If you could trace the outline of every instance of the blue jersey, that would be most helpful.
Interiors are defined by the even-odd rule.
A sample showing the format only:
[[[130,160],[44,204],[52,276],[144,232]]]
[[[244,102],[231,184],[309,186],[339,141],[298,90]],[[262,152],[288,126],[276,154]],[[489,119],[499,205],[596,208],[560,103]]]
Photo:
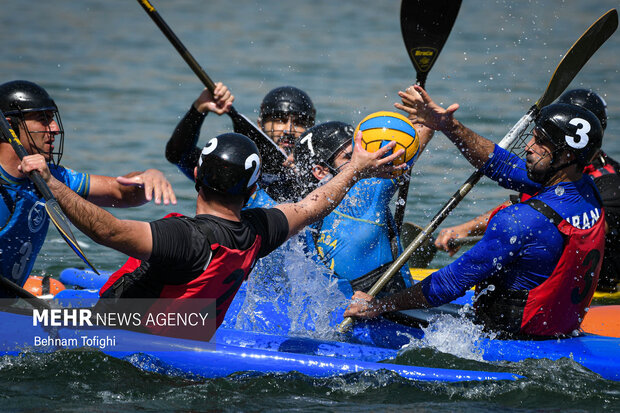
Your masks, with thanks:
[[[244,209],[251,208],[271,208],[277,205],[277,202],[270,197],[265,191],[265,190],[258,186],[257,189],[245,205]]]
[[[396,192],[397,186],[394,180],[374,178],[362,180],[354,185],[337,208],[323,220],[312,225],[313,231],[307,231],[307,242],[312,252],[320,257],[327,266],[339,277],[350,281],[362,276],[394,259],[391,247],[391,239],[397,235],[394,220],[389,207],[390,200]],[[401,268],[401,274],[407,286],[411,285],[408,267]],[[403,250],[398,242],[399,254]]]
[[[483,239],[453,263],[434,273],[422,282],[423,292],[428,302],[435,306],[443,304],[463,295],[471,287],[490,277],[501,273],[502,288],[513,290],[529,290],[541,284],[551,275],[563,251],[564,239],[554,223],[527,204],[516,204],[499,211],[489,222]],[[525,167],[525,161],[496,145],[493,156],[484,167],[485,174],[507,188],[531,194],[548,205],[572,225],[578,228],[587,229],[593,226],[601,217],[601,207],[596,194],[596,188],[591,178],[586,175],[576,182],[564,182],[548,187],[544,187],[528,179]]]
[[[45,201],[40,195],[31,181],[27,178],[16,178],[10,175],[0,166],[0,275],[9,279],[22,286],[31,271],[37,256],[45,240],[49,223],[49,218],[45,210]],[[49,165],[52,175],[71,189],[83,197],[88,196],[90,180],[89,174],[79,173],[60,166]]]

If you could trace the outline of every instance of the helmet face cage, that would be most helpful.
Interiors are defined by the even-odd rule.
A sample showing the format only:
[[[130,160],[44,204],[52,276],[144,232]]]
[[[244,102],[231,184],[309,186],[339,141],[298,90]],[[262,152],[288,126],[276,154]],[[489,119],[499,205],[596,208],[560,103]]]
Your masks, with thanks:
[[[551,167],[546,177],[550,177],[556,172],[570,165],[574,164],[583,167],[587,165],[600,148],[602,141],[602,127],[597,117],[590,111],[577,105],[560,103],[561,104],[553,104],[542,109],[532,126],[518,138],[514,141],[509,150],[520,158],[524,158],[526,154],[526,144],[532,139],[535,130],[539,139],[542,137],[553,145],[552,151],[548,154],[551,158]],[[565,152],[570,153],[570,159],[563,164],[559,164],[559,155]],[[515,164],[510,166],[517,167]]]
[[[351,144],[354,130],[352,126],[342,122],[332,121],[317,125],[307,130],[296,143],[294,152],[298,169],[305,178],[311,182],[315,180],[311,173],[312,169],[315,165],[323,165],[328,168],[332,174],[336,174],[340,171],[334,167],[333,162],[336,157],[347,145]]]
[[[56,106],[50,107],[42,108],[11,111],[4,114],[7,116],[17,120],[18,123],[26,133],[31,147],[38,153],[44,155],[48,155],[49,163],[59,165],[64,151],[64,130],[59,112]],[[58,130],[53,132],[54,136],[54,149],[50,149],[46,154],[36,143],[32,135],[35,133],[46,133],[50,132],[49,125],[54,122],[58,125]],[[25,115],[28,113],[34,113],[40,111],[45,118],[44,122],[48,127],[42,130],[30,130],[26,124]],[[14,131],[19,135],[19,127]],[[48,112],[52,113],[51,117]]]
[[[262,129],[276,144],[285,143],[284,147],[283,149],[290,155],[293,150],[293,146],[295,142],[305,131],[308,127],[308,119],[295,113],[290,113],[278,112],[265,117],[261,120]],[[281,126],[288,124],[290,121],[290,127]]]
[[[0,108],[6,117],[10,119],[11,125],[19,137],[20,131],[20,125],[27,135],[31,147],[37,152],[42,154],[46,154],[35,142],[33,134],[38,133],[53,133],[55,142],[54,146],[55,150],[49,150],[49,162],[55,164],[59,164],[63,153],[64,143],[64,130],[57,105],[44,88],[32,82],[24,80],[14,80],[0,85]],[[43,117],[42,123],[45,125],[41,130],[30,130],[26,123],[26,115],[32,113],[40,113]],[[58,131],[50,131],[50,125],[54,121],[58,127]]]
[[[259,118],[261,124],[265,133],[277,143],[284,139],[287,143],[292,145],[306,129],[314,126],[316,111],[310,97],[303,91],[297,88],[290,86],[283,86],[271,90],[264,98],[261,104]],[[290,130],[276,127],[276,123],[286,124],[290,121],[291,125]],[[268,128],[264,127],[267,122],[273,122]]]

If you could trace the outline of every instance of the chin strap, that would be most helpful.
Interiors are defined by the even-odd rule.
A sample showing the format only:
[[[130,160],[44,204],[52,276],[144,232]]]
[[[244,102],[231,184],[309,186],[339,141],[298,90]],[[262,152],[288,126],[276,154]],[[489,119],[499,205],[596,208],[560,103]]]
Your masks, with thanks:
[[[559,165],[554,165],[557,158],[556,155],[560,150],[567,150],[563,147],[557,149],[551,153],[552,159],[549,171],[545,174],[544,179],[545,183],[549,181],[556,173],[565,168],[578,163],[579,161],[575,154],[573,160],[564,163]]]

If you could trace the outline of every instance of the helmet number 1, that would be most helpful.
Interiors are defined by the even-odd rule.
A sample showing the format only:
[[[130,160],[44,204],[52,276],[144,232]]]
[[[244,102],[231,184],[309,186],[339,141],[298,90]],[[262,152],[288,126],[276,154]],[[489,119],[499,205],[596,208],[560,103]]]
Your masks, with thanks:
[[[578,149],[582,149],[587,145],[589,141],[589,136],[586,134],[591,130],[591,126],[589,122],[581,118],[573,118],[568,123],[577,127],[576,133],[577,137],[568,135],[565,135],[565,139],[568,145],[573,148]]]

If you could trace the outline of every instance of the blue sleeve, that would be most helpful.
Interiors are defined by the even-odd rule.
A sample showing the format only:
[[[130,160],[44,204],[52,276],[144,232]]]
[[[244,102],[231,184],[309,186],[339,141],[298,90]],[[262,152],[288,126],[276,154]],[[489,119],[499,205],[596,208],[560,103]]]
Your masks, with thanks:
[[[77,172],[73,170],[59,166],[50,165],[50,171],[55,178],[62,182],[68,187],[82,197],[87,198],[90,188],[90,175],[86,173]]]
[[[464,295],[466,291],[485,279],[494,275],[517,258],[523,242],[523,234],[518,220],[511,212],[511,208],[506,208],[495,215],[490,222],[483,238],[472,248],[451,264],[432,274],[423,281],[422,288],[423,293],[429,303],[434,306],[442,305]]]
[[[494,151],[490,158],[482,168],[484,174],[491,179],[497,182],[501,186],[505,188],[529,194],[536,194],[543,186],[531,180],[527,175],[525,161],[512,153],[496,145]]]

